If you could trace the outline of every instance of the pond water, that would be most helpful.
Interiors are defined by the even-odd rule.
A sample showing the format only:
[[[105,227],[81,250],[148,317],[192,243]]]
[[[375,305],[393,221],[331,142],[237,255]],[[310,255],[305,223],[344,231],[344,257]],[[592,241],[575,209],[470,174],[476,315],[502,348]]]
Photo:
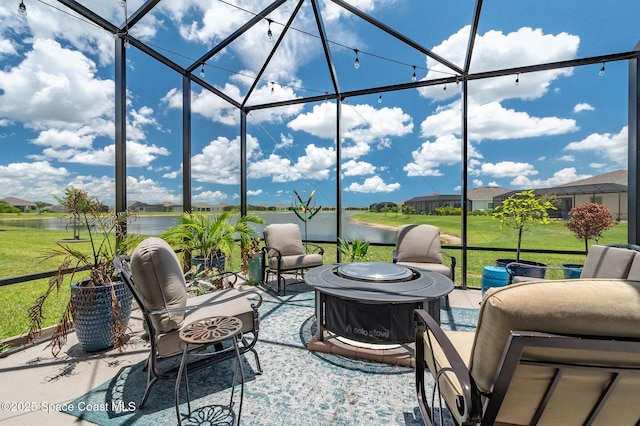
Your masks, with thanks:
[[[310,221],[306,225],[306,239],[305,235],[305,224],[299,220],[294,213],[260,213],[256,215],[264,219],[268,224],[277,223],[296,223],[300,226],[303,239],[314,241],[332,241],[336,239],[336,217],[335,212],[320,212]],[[344,212],[342,216],[342,231],[343,237],[349,240],[357,239],[361,241],[368,241],[372,243],[389,244],[395,243],[395,231],[364,225],[349,221],[348,217],[356,213],[350,212]],[[128,226],[129,232],[150,235],[159,235],[177,222],[177,216],[140,216]],[[0,221],[0,225],[20,226],[39,229],[52,230],[67,230],[72,234],[73,230],[68,218],[37,218],[35,219],[12,221],[8,220]],[[256,229],[261,235],[264,228],[256,225]]]

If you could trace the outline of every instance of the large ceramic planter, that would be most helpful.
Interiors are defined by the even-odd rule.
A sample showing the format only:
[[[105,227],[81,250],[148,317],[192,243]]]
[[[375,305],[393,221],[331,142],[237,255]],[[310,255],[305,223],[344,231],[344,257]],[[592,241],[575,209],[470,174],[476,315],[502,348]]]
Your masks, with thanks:
[[[84,351],[98,351],[111,348],[115,342],[112,332],[113,328],[112,293],[113,289],[119,302],[121,318],[125,327],[128,323],[131,310],[132,296],[125,283],[121,281],[109,286],[88,287],[75,283],[71,285],[71,293],[73,302],[75,306],[74,326],[77,337]]]
[[[517,263],[523,264],[523,266],[517,265],[512,265],[509,269],[513,271],[515,276],[523,276],[535,278],[544,278],[546,273],[546,264],[532,261],[521,260]],[[496,259],[496,266],[506,267],[510,263],[516,262],[516,259]],[[535,266],[533,267],[529,267],[525,265]]]

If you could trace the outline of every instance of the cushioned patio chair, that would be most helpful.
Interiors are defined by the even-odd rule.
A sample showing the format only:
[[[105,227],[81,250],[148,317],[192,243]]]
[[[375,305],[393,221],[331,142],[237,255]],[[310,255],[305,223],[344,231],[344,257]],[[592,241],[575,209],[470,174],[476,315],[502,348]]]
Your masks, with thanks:
[[[456,423],[462,425],[586,425],[639,425],[640,418],[640,337],[640,281],[602,279],[527,282],[491,289],[482,303],[476,332],[444,331],[424,310],[416,310],[416,391],[421,412],[427,425],[433,424],[436,416],[436,394],[439,402],[443,400]],[[435,380],[434,392],[429,399],[427,390],[431,383],[430,376]],[[440,417],[444,409],[441,405]]]
[[[439,228],[435,226],[422,224],[422,225],[409,224],[398,227],[396,233],[396,247],[393,253],[393,263],[409,267],[419,268],[439,273],[446,276],[455,282],[455,274],[456,258],[441,251],[440,233]],[[443,264],[443,256],[449,259],[450,266]],[[448,294],[445,298],[445,307],[449,307]]]
[[[243,337],[238,344],[241,354],[250,351],[254,354],[257,372],[262,373],[258,355],[254,348],[258,339],[259,323],[258,308],[262,302],[260,294],[253,291],[241,291],[231,288],[195,297],[188,298],[185,278],[179,261],[174,251],[163,239],[152,237],[144,240],[136,248],[131,256],[119,256],[115,259],[114,264],[132,293],[142,312],[149,336],[151,347],[146,366],[147,370],[147,386],[139,408],[145,404],[152,386],[159,379],[175,379],[178,369],[177,362],[171,361],[174,357],[182,354],[179,332],[182,327],[196,320],[216,316],[231,316],[239,318],[243,325],[242,331]],[[232,349],[207,357],[196,357],[198,361],[189,365],[189,370],[236,356]],[[194,346],[195,350],[202,349]]]
[[[309,243],[302,243],[299,225],[291,223],[284,224],[272,224],[265,227],[264,234],[265,247],[263,252],[265,257],[265,283],[268,287],[269,275],[274,273],[277,278],[277,293],[281,291],[285,294],[286,280],[281,274],[285,272],[300,272],[301,276],[304,277],[304,270],[314,267],[323,265],[323,248],[317,245]]]
[[[640,280],[640,246],[632,244],[616,244],[612,245],[592,245],[587,256],[580,275],[580,279],[587,278],[628,278],[636,280]],[[542,279],[540,278],[516,275],[516,271],[525,268],[540,268],[536,266],[514,262],[506,265],[506,268],[509,275],[509,283],[513,283],[529,281],[538,281]],[[548,270],[557,268],[545,266],[544,268]],[[636,265],[632,272],[632,264]]]

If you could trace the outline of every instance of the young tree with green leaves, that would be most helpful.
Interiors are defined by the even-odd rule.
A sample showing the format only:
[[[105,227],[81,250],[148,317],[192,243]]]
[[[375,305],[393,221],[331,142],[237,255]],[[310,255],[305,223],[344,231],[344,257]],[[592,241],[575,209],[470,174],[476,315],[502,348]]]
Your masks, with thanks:
[[[534,225],[541,224],[550,224],[548,210],[558,210],[550,201],[543,201],[535,195],[534,190],[526,190],[510,196],[504,200],[499,206],[494,209],[493,216],[500,220],[501,229],[506,226],[518,230],[518,236],[516,261],[519,262],[521,249],[522,236],[525,231],[530,231]]]

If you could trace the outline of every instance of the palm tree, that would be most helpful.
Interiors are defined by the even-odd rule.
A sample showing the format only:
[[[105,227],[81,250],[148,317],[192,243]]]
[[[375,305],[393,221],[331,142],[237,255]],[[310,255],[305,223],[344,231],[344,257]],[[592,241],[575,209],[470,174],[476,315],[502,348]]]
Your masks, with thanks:
[[[165,239],[175,248],[182,249],[185,264],[188,257],[204,259],[202,261],[205,267],[210,267],[215,260],[226,256],[230,256],[238,238],[244,246],[249,244],[252,239],[258,237],[258,233],[251,224],[265,224],[264,220],[257,216],[251,215],[238,216],[234,223],[231,219],[239,214],[238,208],[223,212],[213,218],[204,212],[186,212],[181,215],[177,224],[160,236]]]

